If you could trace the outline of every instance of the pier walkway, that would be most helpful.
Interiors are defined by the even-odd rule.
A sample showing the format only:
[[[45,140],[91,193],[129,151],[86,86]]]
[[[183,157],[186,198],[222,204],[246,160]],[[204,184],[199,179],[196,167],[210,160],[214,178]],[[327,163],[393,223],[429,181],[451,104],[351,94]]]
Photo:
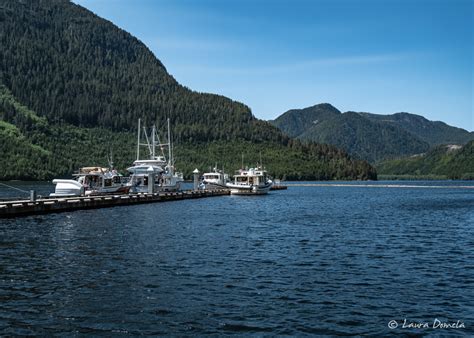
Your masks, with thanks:
[[[54,213],[88,209],[101,208],[137,204],[152,203],[170,201],[221,196],[230,194],[229,190],[220,190],[190,191],[170,192],[164,192],[149,194],[108,195],[80,197],[50,198],[39,199],[34,201],[30,200],[21,200],[0,202],[0,218],[14,217],[41,214]]]

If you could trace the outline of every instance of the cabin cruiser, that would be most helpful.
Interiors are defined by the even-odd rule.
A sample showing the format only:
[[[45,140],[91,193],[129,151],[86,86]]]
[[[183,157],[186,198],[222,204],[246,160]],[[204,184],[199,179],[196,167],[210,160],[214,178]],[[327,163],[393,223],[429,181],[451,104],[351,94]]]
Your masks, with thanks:
[[[273,184],[269,177],[266,170],[260,167],[256,168],[251,168],[247,170],[242,169],[237,172],[232,183],[227,183],[226,186],[230,189],[230,193],[236,195],[254,195],[267,194]]]
[[[79,169],[78,173],[73,174],[74,179],[54,179],[53,182],[55,185],[55,192],[50,194],[51,197],[86,196],[91,195],[112,194],[110,193],[119,194],[128,193],[130,188],[126,185],[126,179],[115,170],[101,167],[84,167]]]
[[[204,173],[202,179],[200,186],[200,188],[206,190],[227,189],[227,188],[226,184],[229,183],[229,178],[228,174],[225,174],[223,170],[216,170],[218,169],[214,167],[213,172]]]
[[[184,181],[182,173],[175,172],[173,163],[171,139],[170,140],[169,118],[168,121],[168,143],[161,143],[155,126],[152,127],[151,135],[149,136],[145,128],[140,129],[140,119],[138,122],[138,133],[137,158],[131,167],[127,168],[131,175],[128,184],[130,188],[130,192],[137,193],[145,193],[150,192],[150,188],[153,192],[166,191],[176,191],[180,189],[180,184]],[[140,146],[146,146],[149,152],[149,159],[140,159]],[[141,136],[143,132],[147,143],[141,143]],[[166,158],[164,152],[164,148],[168,148],[168,161]],[[157,155],[157,145],[161,151],[161,155]],[[151,179],[153,183],[148,182]]]
[[[128,184],[132,190],[129,191],[136,193],[147,193],[149,190],[149,179],[153,179],[154,183],[153,192],[164,191],[176,191],[180,189],[180,184],[183,180],[182,174],[173,172],[173,168],[168,166],[165,160],[160,155],[153,160],[136,160],[131,167],[127,168],[127,169],[131,174]]]

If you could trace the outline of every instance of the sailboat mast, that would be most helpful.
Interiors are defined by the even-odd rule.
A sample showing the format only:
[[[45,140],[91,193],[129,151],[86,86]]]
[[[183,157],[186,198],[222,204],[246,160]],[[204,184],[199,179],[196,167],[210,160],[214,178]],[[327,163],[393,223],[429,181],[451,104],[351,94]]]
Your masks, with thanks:
[[[152,130],[152,159],[155,160],[155,149],[156,143],[155,139],[156,131],[156,127],[157,126],[153,125]]]
[[[138,127],[137,144],[137,161],[139,160],[139,156],[140,144],[140,124],[141,120],[139,118],[138,120]]]
[[[171,146],[170,129],[170,120],[168,117],[167,121],[168,131],[168,162],[171,168],[172,162],[172,153]]]

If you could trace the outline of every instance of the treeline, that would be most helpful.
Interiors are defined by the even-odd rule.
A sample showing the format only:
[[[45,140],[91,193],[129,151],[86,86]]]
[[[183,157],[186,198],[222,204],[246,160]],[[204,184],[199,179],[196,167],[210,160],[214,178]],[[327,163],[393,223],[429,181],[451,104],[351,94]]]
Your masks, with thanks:
[[[436,147],[425,154],[418,156],[382,162],[377,166],[378,172],[386,176],[393,178],[408,176],[413,177],[431,177],[453,179],[461,179],[474,180],[474,141],[470,141],[461,148],[458,149],[452,146],[448,146],[444,145]]]
[[[102,128],[81,128],[66,124],[50,125],[45,118],[38,117],[35,112],[18,102],[4,86],[0,86],[0,142],[2,153],[0,160],[0,180],[18,179],[29,180],[47,180],[57,177],[67,177],[82,166],[107,165],[112,153],[114,166],[124,174],[136,157],[136,135],[132,132],[117,132]],[[188,179],[195,168],[205,172],[216,165],[230,173],[241,167],[241,156],[244,155],[244,166],[255,166],[262,161],[273,177],[300,180],[365,179],[376,179],[375,170],[366,162],[352,160],[342,151],[332,146],[315,144],[305,145],[298,140],[288,139],[286,145],[268,141],[262,142],[255,142],[240,140],[178,143],[174,139],[176,166]]]
[[[291,140],[288,147],[283,147],[274,143],[265,143],[257,144],[246,141],[223,142],[219,141],[203,144],[190,144],[180,145],[176,152],[178,169],[182,170],[189,175],[196,167],[201,171],[207,171],[216,166],[230,174],[242,167],[242,154],[244,167],[254,167],[262,163],[272,176],[276,178],[285,178],[289,180],[360,180],[377,179],[376,171],[366,162],[353,160],[348,157],[340,150],[334,147],[325,145],[316,145],[306,146],[297,140]]]

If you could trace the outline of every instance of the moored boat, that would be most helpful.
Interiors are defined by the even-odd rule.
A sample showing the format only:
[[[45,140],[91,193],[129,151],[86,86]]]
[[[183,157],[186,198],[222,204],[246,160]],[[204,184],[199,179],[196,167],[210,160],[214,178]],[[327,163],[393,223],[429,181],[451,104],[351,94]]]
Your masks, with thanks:
[[[132,193],[145,193],[150,191],[149,179],[153,180],[153,192],[166,191],[175,191],[180,190],[180,185],[183,180],[183,174],[175,172],[172,153],[172,149],[170,133],[169,118],[168,121],[168,139],[167,143],[161,143],[155,125],[152,128],[150,137],[144,127],[143,130],[147,143],[141,143],[142,130],[140,128],[140,119],[138,123],[138,134],[137,157],[132,166],[127,169],[131,174],[128,184]],[[149,151],[149,159],[140,159],[140,146],[146,146]],[[164,150],[168,148],[168,160],[165,156]],[[157,155],[157,145],[161,151],[161,155]]]
[[[122,194],[128,192],[130,188],[126,184],[126,179],[115,170],[101,167],[84,167],[79,169],[78,173],[73,174],[74,179],[54,179],[53,182],[55,185],[55,192],[50,194],[51,197],[83,196],[116,193]]]
[[[226,184],[229,183],[229,178],[228,174],[225,174],[223,170],[219,170],[215,167],[212,172],[208,172],[203,174],[202,179],[200,186],[201,189],[210,190],[223,189],[227,189],[227,188]]]
[[[263,168],[257,167],[259,168],[251,168],[247,170],[239,170],[235,176],[234,174],[234,181],[231,183],[227,183],[226,185],[230,190],[231,194],[236,195],[256,195],[267,194],[273,184],[267,173]]]

